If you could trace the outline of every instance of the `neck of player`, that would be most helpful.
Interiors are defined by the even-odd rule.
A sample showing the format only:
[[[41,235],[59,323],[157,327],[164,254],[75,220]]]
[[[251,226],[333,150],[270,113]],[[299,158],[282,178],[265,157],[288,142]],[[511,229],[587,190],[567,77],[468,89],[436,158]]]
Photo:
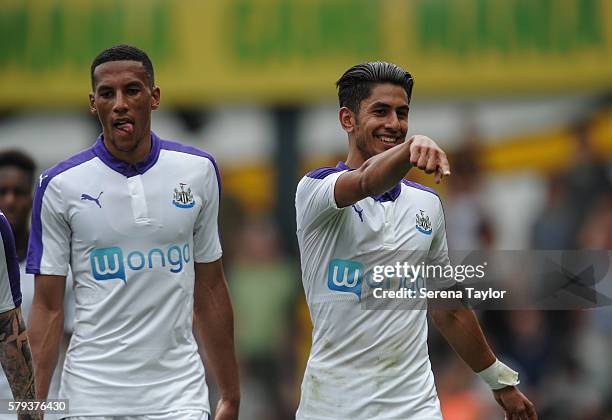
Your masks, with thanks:
[[[144,136],[137,141],[137,146],[130,150],[120,150],[105,132],[104,139],[104,145],[111,155],[120,160],[131,164],[135,164],[144,161],[150,153],[152,146],[151,131],[147,130]]]
[[[350,147],[348,155],[345,161],[345,163],[348,167],[352,169],[356,169],[362,166],[363,163],[370,157],[364,156],[363,152],[356,147]]]

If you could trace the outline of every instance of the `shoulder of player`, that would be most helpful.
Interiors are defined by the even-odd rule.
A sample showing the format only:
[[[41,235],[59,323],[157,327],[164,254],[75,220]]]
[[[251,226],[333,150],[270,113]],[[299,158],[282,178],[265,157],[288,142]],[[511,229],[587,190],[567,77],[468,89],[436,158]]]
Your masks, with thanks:
[[[340,172],[345,171],[337,167],[321,167],[311,171],[304,176],[303,179],[316,179],[320,180],[324,179],[330,175]]]
[[[444,218],[444,210],[441,198],[435,190],[431,188],[403,178],[402,183],[405,190],[404,193],[408,193],[413,198],[417,198],[422,205],[428,203],[427,207],[435,212],[433,214],[437,215],[441,218]]]
[[[297,186],[296,193],[296,198],[304,194],[309,194],[306,192],[317,188],[322,184],[318,184],[323,181],[331,175],[339,173],[345,170],[335,167],[321,167],[307,173],[307,174],[302,177]]]
[[[218,167],[215,159],[212,154],[198,148],[190,145],[186,145],[179,142],[168,140],[160,140],[161,144],[161,150],[167,152],[171,153],[175,153],[182,156],[180,157],[185,157],[185,155],[197,160],[201,160],[210,163],[218,173]]]
[[[92,147],[90,147],[58,163],[52,167],[42,172],[37,181],[37,187],[44,191],[49,184],[50,183],[58,179],[60,175],[64,174],[72,169],[84,164],[92,160],[97,157]]]
[[[442,202],[440,197],[438,193],[433,189],[410,180],[402,179],[403,189],[411,195],[418,197],[419,199],[426,200],[430,201],[433,205],[442,207]]]
[[[302,177],[298,184],[298,189],[304,188],[305,184],[311,185],[316,182],[324,180],[331,175],[339,173],[345,170],[335,167],[320,167],[309,172]]]
[[[402,184],[406,190],[414,193],[424,197],[429,197],[436,200],[440,201],[440,196],[434,189],[406,179],[402,179]]]
[[[169,140],[160,139],[160,144],[161,152],[170,159],[177,158],[176,164],[184,167],[187,171],[194,170],[206,179],[210,180],[213,176],[215,177],[219,195],[221,194],[221,178],[219,168],[213,155],[196,147]],[[202,167],[209,169],[201,172]],[[193,162],[185,166],[185,162]]]

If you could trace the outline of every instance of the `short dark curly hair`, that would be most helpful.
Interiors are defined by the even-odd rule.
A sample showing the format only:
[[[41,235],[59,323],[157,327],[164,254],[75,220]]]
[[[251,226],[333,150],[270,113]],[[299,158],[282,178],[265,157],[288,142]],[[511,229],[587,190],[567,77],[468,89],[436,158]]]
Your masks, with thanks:
[[[31,156],[20,150],[14,149],[9,150],[5,150],[0,152],[0,168],[9,167],[15,167],[23,171],[30,179],[30,184],[33,185],[35,177],[36,166],[35,162]]]
[[[96,67],[104,63],[114,61],[134,61],[141,62],[145,69],[150,87],[154,87],[154,71],[152,62],[145,52],[135,47],[123,44],[106,49],[97,55],[93,61],[90,70],[92,88],[95,87],[94,80],[94,72]]]

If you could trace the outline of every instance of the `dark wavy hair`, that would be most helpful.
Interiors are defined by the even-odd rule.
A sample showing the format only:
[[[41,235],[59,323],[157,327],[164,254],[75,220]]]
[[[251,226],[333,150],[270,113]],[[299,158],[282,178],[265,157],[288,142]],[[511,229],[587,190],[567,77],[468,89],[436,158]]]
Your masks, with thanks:
[[[400,67],[391,63],[378,61],[376,62],[369,62],[356,65],[347,70],[336,83],[340,107],[346,107],[354,112],[358,112],[360,103],[370,96],[373,85],[383,83],[389,83],[402,86],[406,92],[409,103],[414,82],[412,76],[406,71]]]

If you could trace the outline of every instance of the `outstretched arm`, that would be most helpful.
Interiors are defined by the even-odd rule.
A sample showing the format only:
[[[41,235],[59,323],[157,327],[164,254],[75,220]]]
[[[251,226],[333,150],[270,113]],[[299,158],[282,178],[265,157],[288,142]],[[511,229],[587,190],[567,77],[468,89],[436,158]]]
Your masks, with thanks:
[[[455,351],[470,367],[475,372],[480,373],[493,366],[497,360],[486,340],[475,314],[471,309],[429,309],[435,325]],[[534,420],[538,418],[533,404],[520,392],[516,386],[507,386],[493,390],[495,398],[505,411],[508,419],[525,419]]]
[[[220,398],[216,411],[215,420],[238,420],[240,396],[237,361],[235,356],[234,339],[233,311],[223,271],[221,259],[210,263],[195,263],[195,270],[194,313],[195,317],[195,328],[202,340],[204,351],[217,382],[220,390]]]
[[[416,135],[407,140],[404,143],[372,157],[367,160],[358,168],[353,171],[349,171],[341,175],[336,182],[334,193],[338,207],[347,207],[366,197],[385,193],[404,178],[409,170],[414,166],[428,173],[436,173],[435,180],[438,184],[443,176],[450,176],[450,167],[445,152],[440,149],[435,142],[426,136]]]

